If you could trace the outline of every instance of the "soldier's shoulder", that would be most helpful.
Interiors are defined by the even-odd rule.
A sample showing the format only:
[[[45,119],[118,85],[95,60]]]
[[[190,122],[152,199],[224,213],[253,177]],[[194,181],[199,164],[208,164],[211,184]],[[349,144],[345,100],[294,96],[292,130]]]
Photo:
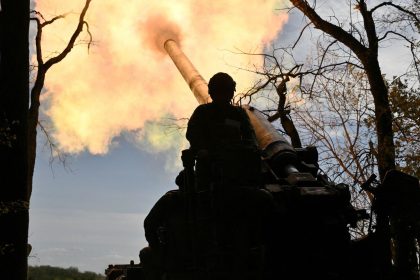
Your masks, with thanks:
[[[178,196],[179,196],[179,190],[169,190],[158,200],[157,204],[165,203],[171,200],[172,200]]]
[[[212,103],[204,103],[206,104],[202,104],[197,107],[197,109],[206,110],[208,110],[214,107],[214,104]]]
[[[168,190],[170,191],[166,192],[164,196],[169,197],[171,197],[178,196],[180,191],[178,190]]]
[[[166,207],[170,207],[170,206],[178,201],[180,196],[179,194],[179,190],[171,190],[167,192],[156,202],[155,207],[159,208]]]
[[[209,111],[211,107],[210,103],[206,103],[208,104],[202,104],[196,107],[195,111],[194,109],[194,114],[198,114],[200,113]]]
[[[247,116],[247,114],[245,110],[245,109],[240,106],[234,105],[236,106],[232,106],[233,109],[231,110],[233,110],[238,114],[242,116]]]

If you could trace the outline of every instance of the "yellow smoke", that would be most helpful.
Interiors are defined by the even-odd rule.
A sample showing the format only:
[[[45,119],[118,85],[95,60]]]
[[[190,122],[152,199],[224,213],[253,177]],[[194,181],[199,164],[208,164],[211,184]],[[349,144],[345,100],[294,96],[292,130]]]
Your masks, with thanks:
[[[169,115],[178,118],[187,118],[198,104],[168,56],[158,51],[160,42],[168,37],[176,37],[184,51],[207,81],[216,72],[224,71],[231,74],[237,82],[238,92],[252,86],[253,74],[237,68],[253,69],[252,65],[261,63],[261,58],[235,54],[238,50],[253,53],[262,53],[265,45],[273,41],[288,17],[278,12],[283,3],[273,0],[226,1],[190,0],[169,1],[131,0],[125,1],[103,0],[93,0],[86,17],[94,40],[89,52],[85,46],[89,36],[85,33],[67,58],[48,72],[43,100],[47,105],[46,112],[54,124],[54,137],[64,151],[74,153],[86,150],[95,154],[107,153],[113,138],[126,131],[133,131],[140,142],[146,138],[155,149],[167,149],[170,138],[161,138],[162,132],[149,124]],[[46,27],[43,34],[44,57],[47,58],[62,50],[76,25],[84,0],[61,1],[57,0],[37,0],[36,7],[46,18],[67,13],[66,18]],[[152,131],[144,132],[148,127],[153,127]]]

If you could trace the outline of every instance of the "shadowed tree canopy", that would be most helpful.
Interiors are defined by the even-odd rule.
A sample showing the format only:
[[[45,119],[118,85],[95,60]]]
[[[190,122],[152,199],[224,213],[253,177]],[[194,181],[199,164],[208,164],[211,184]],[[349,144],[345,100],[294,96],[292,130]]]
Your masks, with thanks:
[[[29,44],[28,40],[29,30],[29,0],[16,1],[12,0],[1,0],[0,21],[0,158],[1,162],[0,175],[1,180],[0,191],[0,264],[3,279],[26,279],[28,222],[28,203],[26,194],[27,186],[27,127],[29,80]]]

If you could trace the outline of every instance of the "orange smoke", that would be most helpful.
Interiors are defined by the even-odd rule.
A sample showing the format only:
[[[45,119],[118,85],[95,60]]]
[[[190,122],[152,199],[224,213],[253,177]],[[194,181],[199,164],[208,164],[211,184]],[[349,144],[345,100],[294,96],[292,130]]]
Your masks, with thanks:
[[[261,64],[261,58],[232,53],[239,50],[247,52],[263,52],[264,45],[273,41],[288,17],[278,12],[282,3],[274,0],[226,1],[190,0],[170,1],[150,1],[146,0],[126,1],[101,0],[92,2],[87,18],[94,41],[88,53],[85,43],[88,38],[86,34],[80,38],[79,43],[65,60],[51,69],[46,78],[46,92],[43,97],[45,113],[51,118],[54,126],[53,136],[65,152],[76,153],[86,150],[97,155],[106,153],[116,137],[123,132],[130,132],[137,141],[156,150],[164,150],[180,145],[183,134],[167,133],[164,127],[155,126],[164,118],[184,118],[189,116],[198,104],[170,59],[158,50],[162,48],[163,42],[170,37],[178,42],[205,79],[209,79],[215,72],[229,72],[237,82],[238,93],[252,85],[254,74],[239,70]],[[44,56],[48,57],[61,50],[75,28],[79,13],[85,0],[62,1],[38,0],[36,9],[47,18],[60,14],[68,13],[67,17],[44,29],[43,36]]]
[[[147,17],[144,23],[142,22],[139,27],[140,33],[143,39],[144,45],[149,48],[158,52],[162,53],[162,55],[166,55],[164,48],[164,44],[168,39],[172,39],[179,43],[182,43],[182,36],[181,31],[179,27],[176,23],[169,21],[164,15],[160,14],[155,14]],[[142,32],[141,33],[142,29],[148,30],[148,32]]]

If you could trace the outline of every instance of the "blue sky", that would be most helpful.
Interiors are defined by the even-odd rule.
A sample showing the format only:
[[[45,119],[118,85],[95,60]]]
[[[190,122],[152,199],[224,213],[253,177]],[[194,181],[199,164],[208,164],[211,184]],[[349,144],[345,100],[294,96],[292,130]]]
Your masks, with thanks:
[[[152,154],[143,152],[121,139],[120,144],[105,156],[93,156],[86,153],[70,158],[66,168],[59,164],[49,165],[49,151],[40,145],[34,179],[34,189],[31,203],[29,241],[34,247],[29,261],[31,265],[41,265],[45,264],[64,267],[74,266],[82,270],[101,272],[111,263],[126,263],[133,259],[138,262],[138,251],[146,245],[142,225],[143,219],[158,198],[169,189],[175,188],[174,179],[177,173],[164,168],[167,159],[165,154]]]

